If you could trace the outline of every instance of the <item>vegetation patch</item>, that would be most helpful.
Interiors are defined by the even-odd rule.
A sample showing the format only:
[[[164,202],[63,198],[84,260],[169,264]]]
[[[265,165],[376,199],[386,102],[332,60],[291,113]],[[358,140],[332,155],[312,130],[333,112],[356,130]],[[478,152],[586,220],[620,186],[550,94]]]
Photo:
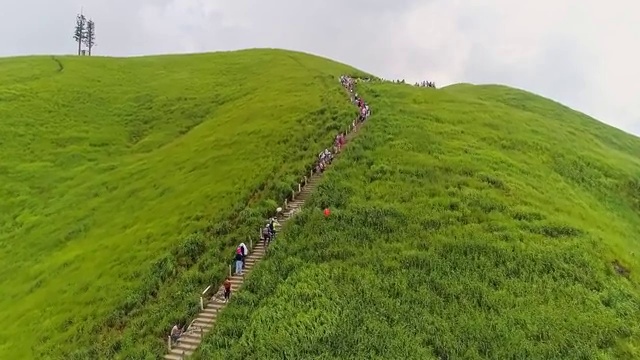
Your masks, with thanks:
[[[540,97],[505,87],[463,85],[439,90],[416,88],[407,85],[371,83],[358,89],[376,110],[353,143],[327,173],[320,188],[248,278],[243,289],[219,317],[215,328],[206,337],[197,357],[203,359],[321,358],[326,359],[367,358],[456,359],[476,358],[587,359],[640,357],[640,293],[634,270],[640,264],[631,256],[640,246],[635,240],[640,217],[627,198],[632,185],[619,186],[640,170],[640,162],[631,155],[640,153],[640,140]],[[334,210],[328,219],[321,214],[324,205]],[[610,268],[618,258],[620,270]],[[618,275],[623,270],[629,280]]]
[[[627,278],[629,278],[630,272],[630,270],[628,269],[619,262],[619,260],[614,260],[612,264],[614,269],[617,274]]]
[[[0,261],[3,265],[0,287],[0,317],[6,324],[21,324],[0,330],[0,358],[133,359],[156,358],[165,352],[165,335],[175,321],[190,319],[198,310],[198,295],[205,286],[223,279],[232,247],[257,235],[257,226],[294,188],[315,158],[317,149],[331,144],[334,133],[350,124],[355,113],[338,81],[339,74],[356,72],[349,67],[310,55],[276,50],[249,50],[211,54],[130,58],[126,59],[91,57],[33,57],[0,59],[0,150],[3,160],[0,171]]]

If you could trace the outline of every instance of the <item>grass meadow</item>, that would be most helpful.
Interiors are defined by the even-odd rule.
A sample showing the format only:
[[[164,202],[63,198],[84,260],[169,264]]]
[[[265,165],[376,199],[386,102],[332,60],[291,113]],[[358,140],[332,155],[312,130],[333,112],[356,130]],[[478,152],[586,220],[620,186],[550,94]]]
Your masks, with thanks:
[[[640,243],[637,235],[640,229],[640,140],[551,101],[523,91],[500,86],[457,85],[437,90],[388,83],[360,85],[359,90],[372,105],[373,116],[330,170],[306,207],[285,229],[266,259],[259,264],[219,318],[195,357],[202,359],[623,359],[640,358]],[[333,214],[325,220],[321,208],[330,207]]]
[[[257,225],[293,187],[313,161],[317,150],[329,143],[336,131],[349,125],[354,112],[338,82],[338,76],[354,69],[318,57],[279,50],[248,50],[224,53],[120,59],[93,57],[32,57],[0,59],[0,238],[0,323],[0,358],[93,359],[99,358],[154,359],[165,351],[164,338],[175,321],[188,321],[198,310],[198,295],[202,288],[223,278],[233,246],[257,234]]]

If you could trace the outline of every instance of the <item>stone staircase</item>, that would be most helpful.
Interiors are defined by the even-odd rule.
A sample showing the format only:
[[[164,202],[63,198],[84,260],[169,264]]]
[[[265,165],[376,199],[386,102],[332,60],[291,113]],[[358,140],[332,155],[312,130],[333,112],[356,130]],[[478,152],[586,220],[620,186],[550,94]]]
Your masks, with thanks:
[[[220,287],[217,293],[210,298],[195,320],[190,324],[188,328],[178,341],[163,358],[170,360],[182,360],[193,354],[201,342],[204,335],[213,328],[219,312],[228,304],[223,302],[222,287]],[[302,207],[311,194],[317,187],[320,182],[321,173],[313,173],[307,180],[307,184],[301,187],[301,191],[296,193],[292,201],[288,202],[285,208],[283,207],[282,215],[278,217],[278,223],[275,227],[278,235],[284,224],[296,214]],[[242,286],[245,278],[252,271],[255,266],[266,254],[267,247],[262,239],[250,249],[250,253],[245,259],[246,265],[243,275],[235,275],[230,278],[232,286],[231,299]],[[274,241],[279,241],[277,236]]]
[[[221,285],[215,294],[208,299],[204,300],[207,290],[203,291],[202,309],[198,316],[192,322],[176,344],[170,346],[171,340],[167,339],[169,346],[169,353],[163,357],[169,360],[182,360],[192,355],[200,344],[205,334],[211,330],[216,322],[219,311],[227,305],[223,299],[223,288]],[[315,173],[311,171],[310,176],[305,178],[304,185],[300,184],[299,191],[295,191],[291,201],[285,200],[282,213],[277,217],[279,225],[275,225],[277,233],[280,233],[283,225],[298,212],[319,184],[322,173]],[[250,274],[254,267],[266,254],[267,248],[262,239],[249,250],[251,253],[245,258],[246,266],[242,275],[237,275],[230,278],[232,286],[231,299],[243,285],[245,277]],[[350,128],[347,134],[347,146],[349,141],[356,133],[362,123],[358,123],[355,128]],[[274,241],[279,241],[277,236]]]

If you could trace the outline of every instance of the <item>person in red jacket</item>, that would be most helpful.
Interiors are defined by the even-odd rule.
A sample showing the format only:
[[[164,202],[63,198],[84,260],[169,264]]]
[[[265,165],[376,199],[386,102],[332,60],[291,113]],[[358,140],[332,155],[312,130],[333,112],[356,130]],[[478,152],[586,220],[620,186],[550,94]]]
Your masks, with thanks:
[[[224,283],[224,301],[226,304],[229,300],[231,292],[231,283],[229,277],[227,277]]]

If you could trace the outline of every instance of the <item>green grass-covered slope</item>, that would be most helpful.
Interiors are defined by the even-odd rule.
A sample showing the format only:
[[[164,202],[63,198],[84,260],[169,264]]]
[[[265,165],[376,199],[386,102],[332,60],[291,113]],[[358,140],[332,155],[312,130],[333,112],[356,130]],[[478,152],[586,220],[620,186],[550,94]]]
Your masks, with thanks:
[[[229,248],[257,233],[257,224],[289,193],[314,158],[318,149],[328,144],[336,131],[350,123],[353,112],[338,82],[338,76],[353,69],[315,56],[277,50],[251,50],[235,52],[195,55],[130,58],[29,57],[0,59],[0,240],[0,346],[0,359],[58,358],[75,359],[156,357],[164,352],[164,337],[175,320],[187,321],[198,309],[198,293],[207,285],[221,280],[231,253]]]
[[[437,90],[400,85],[371,83],[358,89],[372,104],[373,116],[328,173],[307,207],[287,228],[267,259],[260,263],[207,337],[199,352],[201,359],[612,359],[640,358],[640,294],[638,273],[640,250],[640,140],[541,97],[507,87],[460,85]],[[329,219],[324,219],[321,209],[328,205],[333,211]]]

